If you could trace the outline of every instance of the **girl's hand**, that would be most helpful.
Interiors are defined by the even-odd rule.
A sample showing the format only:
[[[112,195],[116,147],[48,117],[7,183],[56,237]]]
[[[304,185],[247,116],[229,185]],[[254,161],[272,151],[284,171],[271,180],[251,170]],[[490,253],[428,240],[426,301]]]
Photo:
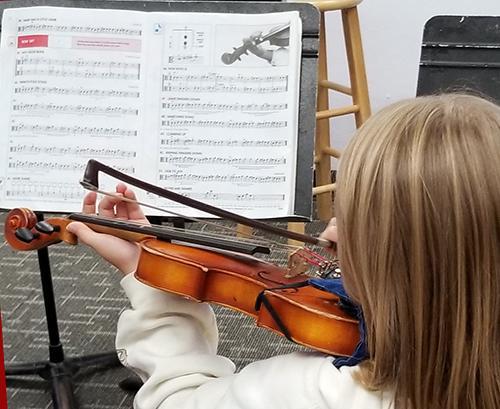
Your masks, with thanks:
[[[329,222],[327,226],[324,231],[320,234],[320,238],[322,238],[326,239],[330,241],[335,244],[333,245],[331,249],[333,254],[336,254],[336,244],[338,240],[337,228],[336,223],[336,218],[332,218]]]
[[[76,235],[81,242],[91,247],[105,259],[119,269],[122,273],[127,274],[135,271],[137,267],[140,253],[140,248],[138,244],[111,235],[95,232],[81,222],[72,222],[67,226],[67,230]],[[107,196],[99,202],[97,214],[106,217],[132,221],[138,223],[149,224],[140,207],[137,203],[122,201],[112,197]],[[97,193],[91,192],[84,197],[82,213],[87,214],[96,214],[96,203]],[[116,194],[136,201],[135,193],[123,183],[119,183],[116,187]]]

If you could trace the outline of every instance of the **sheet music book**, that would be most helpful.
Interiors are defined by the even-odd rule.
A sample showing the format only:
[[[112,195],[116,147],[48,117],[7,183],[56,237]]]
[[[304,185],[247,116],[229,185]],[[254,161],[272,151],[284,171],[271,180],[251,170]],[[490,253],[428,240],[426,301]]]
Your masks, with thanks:
[[[0,168],[0,208],[27,207],[40,211],[59,212],[79,212],[84,192],[79,183],[88,159],[94,159],[139,178],[182,194],[252,218],[273,218],[293,215],[296,164],[301,46],[301,20],[297,11],[260,14],[241,14],[162,12],[55,7],[6,8],[3,15],[0,48]],[[193,217],[209,216],[165,200],[143,194],[140,200]],[[248,51],[238,56],[245,39],[251,37],[266,52],[266,59]],[[106,180],[107,188],[113,189],[115,183]]]

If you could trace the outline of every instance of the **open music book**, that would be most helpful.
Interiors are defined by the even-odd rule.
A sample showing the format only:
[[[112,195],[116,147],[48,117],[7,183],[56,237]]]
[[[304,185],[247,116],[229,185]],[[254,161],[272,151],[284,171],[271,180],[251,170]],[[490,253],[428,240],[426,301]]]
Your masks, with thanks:
[[[154,184],[252,218],[286,217],[293,214],[297,148],[298,110],[301,46],[301,19],[296,11],[261,14],[224,14],[138,11],[55,7],[29,7],[4,10],[0,48],[0,208],[29,207],[38,211],[67,212],[79,211],[84,192],[79,183],[88,159],[92,158]],[[195,210],[143,194],[140,200],[190,216],[208,216]],[[115,182],[103,181],[112,190]],[[254,52],[245,48],[249,43]],[[159,214],[146,209],[148,214]]]

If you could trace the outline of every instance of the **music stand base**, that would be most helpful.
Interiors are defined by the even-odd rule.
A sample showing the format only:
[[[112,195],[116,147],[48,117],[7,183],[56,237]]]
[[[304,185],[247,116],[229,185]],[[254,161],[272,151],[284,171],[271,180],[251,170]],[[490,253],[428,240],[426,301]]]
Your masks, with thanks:
[[[77,406],[73,391],[73,376],[81,369],[85,367],[100,366],[107,368],[120,366],[116,351],[103,353],[79,357],[68,358],[59,362],[44,361],[40,361],[28,363],[14,363],[6,366],[5,370],[8,384],[10,378],[15,376],[30,375],[37,375],[42,378],[51,382],[53,407],[55,409],[75,409]]]

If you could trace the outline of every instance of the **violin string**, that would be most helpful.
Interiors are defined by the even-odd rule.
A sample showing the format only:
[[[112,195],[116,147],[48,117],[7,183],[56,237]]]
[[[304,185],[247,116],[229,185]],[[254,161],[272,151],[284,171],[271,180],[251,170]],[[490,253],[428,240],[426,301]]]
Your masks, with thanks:
[[[318,271],[311,273],[316,276],[323,274],[321,265],[326,263],[328,265],[327,259],[318,253],[305,246],[301,246],[286,244],[267,238],[261,238],[257,239],[253,234],[240,231],[240,235],[239,240],[251,244],[261,244],[265,242],[269,243],[278,248],[288,251],[289,255],[297,252],[299,257],[303,259],[309,264],[318,267]],[[195,222],[211,226],[217,230],[224,230],[234,233],[234,229],[214,222],[199,219],[192,216],[188,216],[169,210],[133,199],[127,198],[121,195],[96,189],[97,193],[114,198],[118,200],[132,203],[149,208]],[[213,232],[204,231],[203,234],[208,237],[215,238],[228,238]],[[184,229],[167,226],[162,226],[165,230],[182,232]],[[304,250],[309,256],[304,255],[301,250]],[[137,222],[133,224],[141,224]],[[332,263],[336,262],[333,259]],[[317,259],[321,260],[319,263]],[[192,229],[186,229],[193,231]]]
[[[97,189],[94,191],[103,195],[111,197],[118,200],[136,204],[169,214],[195,222],[208,225],[218,230],[225,230],[234,233],[234,229],[228,226],[221,225],[211,221],[203,220],[190,216],[188,216],[156,206],[136,200],[125,197],[121,195]],[[239,232],[239,234],[245,236],[244,239],[249,243],[261,243],[264,241],[271,243],[276,246],[290,250],[296,250],[304,247],[295,245],[281,243],[268,238],[262,238],[262,240],[258,240],[251,234],[244,232]],[[227,238],[218,234],[204,231],[204,234],[213,238]],[[183,229],[178,228],[168,227],[168,231],[183,231]]]

